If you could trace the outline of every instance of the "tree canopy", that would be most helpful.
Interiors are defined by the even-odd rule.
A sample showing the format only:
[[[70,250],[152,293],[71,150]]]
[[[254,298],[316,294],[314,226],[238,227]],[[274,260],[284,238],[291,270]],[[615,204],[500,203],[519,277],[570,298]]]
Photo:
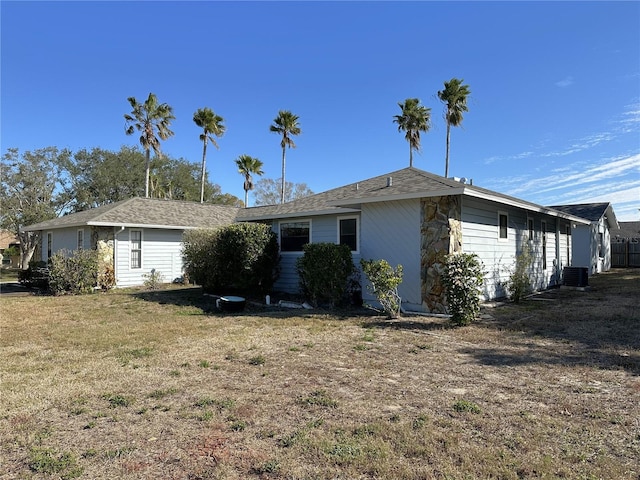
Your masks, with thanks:
[[[256,182],[254,192],[255,200],[254,202],[255,206],[272,205],[279,203],[281,199],[281,193],[280,189],[281,183],[281,179],[263,178]],[[315,194],[305,183],[295,183],[287,181],[286,186],[285,202],[287,202]]]
[[[71,152],[65,149],[59,150],[54,146],[20,154],[18,149],[11,148],[3,155],[0,167],[0,226],[19,236],[22,261],[22,268],[26,268],[39,242],[38,233],[21,231],[23,227],[54,218],[64,212],[74,195],[70,188],[65,168],[68,163]]]

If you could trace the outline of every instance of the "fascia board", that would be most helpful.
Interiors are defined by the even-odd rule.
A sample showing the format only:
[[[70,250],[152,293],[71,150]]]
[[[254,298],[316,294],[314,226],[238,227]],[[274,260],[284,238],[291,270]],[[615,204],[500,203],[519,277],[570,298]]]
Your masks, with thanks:
[[[146,224],[114,222],[97,222],[88,222],[83,224],[88,226],[105,227],[130,228],[138,228],[161,229],[178,230],[195,229],[201,227],[187,226]]]

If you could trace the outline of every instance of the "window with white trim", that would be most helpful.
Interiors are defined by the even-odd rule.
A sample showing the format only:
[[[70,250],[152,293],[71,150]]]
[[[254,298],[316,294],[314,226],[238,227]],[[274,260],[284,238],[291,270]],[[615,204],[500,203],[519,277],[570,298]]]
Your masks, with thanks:
[[[358,232],[358,217],[344,217],[338,219],[338,244],[347,244],[352,252],[357,252],[359,243]]]
[[[508,239],[508,217],[507,213],[501,212],[498,213],[499,239],[504,240]]]
[[[142,268],[142,230],[130,230],[130,264],[132,269]]]
[[[289,222],[283,222],[279,224],[280,232],[280,250],[283,252],[302,252],[305,244],[311,243],[311,220],[303,220],[305,221]]]
[[[82,229],[78,229],[77,232],[77,250],[83,250],[84,248],[84,230]]]

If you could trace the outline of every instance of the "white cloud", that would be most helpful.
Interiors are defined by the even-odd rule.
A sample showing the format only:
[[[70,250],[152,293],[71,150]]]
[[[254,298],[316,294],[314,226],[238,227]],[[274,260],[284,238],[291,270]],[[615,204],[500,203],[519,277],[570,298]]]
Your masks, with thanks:
[[[568,76],[561,80],[555,83],[555,85],[561,88],[564,88],[569,86],[573,84],[574,83],[573,78],[574,77]]]

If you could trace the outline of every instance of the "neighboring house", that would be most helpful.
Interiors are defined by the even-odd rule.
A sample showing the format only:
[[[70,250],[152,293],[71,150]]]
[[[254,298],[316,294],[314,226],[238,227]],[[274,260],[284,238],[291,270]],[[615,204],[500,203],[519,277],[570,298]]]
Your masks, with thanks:
[[[392,266],[403,264],[404,275],[399,290],[406,310],[441,312],[445,310],[444,288],[439,280],[445,254],[459,251],[477,254],[485,266],[486,276],[483,292],[485,300],[505,296],[505,283],[515,265],[516,256],[528,246],[534,258],[531,273],[533,288],[544,289],[562,283],[563,267],[571,264],[573,231],[580,226],[590,226],[590,221],[574,215],[413,168],[406,168],[283,204],[246,208],[239,208],[172,201],[135,198],[30,226],[25,230],[42,231],[42,256],[44,261],[59,249],[97,248],[112,254],[118,287],[143,284],[143,275],[155,269],[170,279],[182,275],[181,238],[184,231],[191,228],[218,227],[238,221],[269,223],[278,236],[281,252],[281,273],[274,290],[299,292],[299,281],[295,264],[305,243],[327,242],[350,245],[356,266],[360,259],[386,259]],[[373,298],[364,291],[366,301],[373,302]]]
[[[16,268],[18,267],[20,256],[9,257],[8,255],[5,255],[5,250],[11,247],[15,247],[19,249],[20,241],[15,234],[9,231],[5,230],[0,230],[0,260],[3,266],[10,266]]]
[[[612,266],[611,243],[611,230],[619,228],[611,203],[601,203],[566,205],[549,207],[557,210],[589,220],[590,224],[576,226],[572,238],[573,258],[571,266],[588,268],[588,274],[591,275],[609,270]]]
[[[610,230],[611,242],[612,267],[640,267],[640,220],[633,222],[619,222],[619,228]]]
[[[166,281],[171,281],[183,275],[182,239],[183,231],[198,228],[215,228],[233,223],[239,208],[234,207],[166,200],[139,198],[126,200],[57,218],[26,227],[25,231],[41,231],[41,260],[47,261],[56,251],[63,250],[96,249],[100,251],[102,261],[113,266],[117,287],[140,285],[144,283],[144,276],[155,270],[163,275]]]
[[[486,300],[505,296],[505,282],[514,266],[516,256],[528,245],[534,257],[531,275],[534,288],[541,289],[561,284],[563,267],[571,264],[571,238],[573,229],[579,225],[588,226],[590,222],[575,215],[559,211],[411,167],[372,178],[283,204],[241,209],[236,220],[268,222],[278,236],[281,249],[281,277],[275,285],[276,289],[293,292],[298,290],[298,278],[294,262],[302,255],[302,246],[306,243],[324,242],[345,243],[351,246],[355,264],[361,259],[386,259],[392,266],[403,264],[404,276],[399,291],[406,309],[435,312],[444,312],[444,289],[440,281],[443,257],[447,253],[458,251],[477,254],[483,263],[487,274],[483,292]],[[371,297],[365,295],[365,301],[372,301]]]

